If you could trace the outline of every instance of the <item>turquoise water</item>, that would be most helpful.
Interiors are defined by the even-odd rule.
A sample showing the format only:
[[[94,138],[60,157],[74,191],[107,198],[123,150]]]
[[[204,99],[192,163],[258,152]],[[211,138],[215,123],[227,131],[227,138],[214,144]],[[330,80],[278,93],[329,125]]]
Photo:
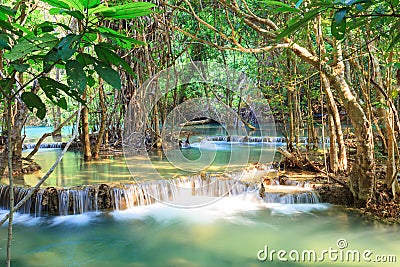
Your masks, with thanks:
[[[54,129],[55,128],[48,126],[49,127],[40,126],[42,127],[29,126],[25,127],[24,127],[22,131],[22,135],[25,135],[24,143],[34,143],[45,133],[51,133]],[[62,141],[68,141],[68,136],[72,134],[72,127],[70,126],[64,126],[61,131],[62,137]],[[57,142],[61,140],[59,140],[52,137],[47,137],[44,142]]]
[[[159,203],[131,208],[126,210],[53,217],[52,216],[36,217],[26,214],[16,214],[14,229],[13,248],[13,266],[196,266],[200,267],[255,266],[398,266],[400,254],[400,238],[398,225],[388,226],[373,222],[366,222],[357,215],[342,208],[325,204],[273,204],[265,203],[257,197],[257,192],[246,192],[235,196],[223,198],[200,208],[176,208]],[[63,160],[46,184],[66,187],[74,185],[121,181],[129,181],[133,179],[122,157],[110,157],[88,163],[83,161],[80,152],[68,152]],[[271,147],[264,147],[257,144],[232,144],[221,142],[200,149],[200,139],[191,139],[193,147],[189,149],[182,149],[183,157],[195,160],[208,155],[215,156],[207,171],[216,172],[224,171],[235,150],[242,157],[250,162],[258,157],[261,150],[274,151]],[[137,164],[138,179],[149,179],[155,168],[165,178],[182,175],[182,170],[167,162],[164,153],[149,153],[153,168],[137,158],[127,160]],[[333,261],[327,255],[321,253],[325,250],[336,250],[343,253],[356,250],[361,254],[368,250],[373,254],[368,254],[370,260],[376,260],[378,256],[395,256],[397,262],[380,263],[360,261],[348,261],[344,258]],[[259,261],[258,256],[265,256],[264,252],[266,245],[269,252],[283,250],[288,253],[295,250],[300,252],[314,250],[318,258],[325,255],[324,261],[316,262],[312,259],[282,261],[278,259],[276,254],[265,261]],[[19,183],[34,184],[55,160],[60,151],[56,149],[40,150],[35,159],[43,166],[43,171],[18,179]],[[0,261],[5,262],[6,224],[0,228]],[[218,129],[214,129],[207,135],[215,135]],[[240,167],[240,160],[232,168]],[[347,244],[339,249],[338,245]]]
[[[365,222],[357,216],[341,208],[322,204],[305,204],[289,205],[260,203],[248,195],[241,196],[226,198],[206,207],[194,209],[181,209],[169,207],[162,204],[138,207],[129,210],[106,213],[88,213],[81,215],[36,218],[26,215],[17,215],[14,230],[13,253],[13,266],[218,266],[222,267],[227,266],[398,266],[398,263],[385,263],[381,265],[373,262],[333,261],[326,257],[324,261],[318,262],[305,260],[298,262],[282,262],[276,258],[260,261],[257,257],[258,252],[268,246],[268,250],[297,250],[301,253],[305,250],[315,250],[318,257],[324,249],[371,251],[371,260],[378,255],[393,255],[400,256],[400,238],[398,226],[385,226],[377,223]],[[346,249],[339,249],[337,243],[338,239],[345,239],[348,245]],[[4,239],[1,245],[0,256],[3,262],[5,257]],[[1,236],[6,237],[6,226],[0,229]]]
[[[158,151],[151,151],[147,154],[143,154],[133,157],[125,157],[121,154],[116,156],[106,156],[90,162],[85,162],[81,153],[77,151],[68,151],[59,165],[43,185],[47,186],[68,187],[81,185],[117,182],[131,182],[135,180],[154,180],[176,178],[174,177],[192,175],[200,172],[219,173],[241,169],[252,163],[260,161],[265,162],[271,162],[274,156],[276,144],[250,143],[204,142],[205,136],[225,135],[226,131],[220,125],[205,125],[193,126],[184,128],[194,134],[190,138],[191,148],[169,150],[165,153]],[[16,177],[16,184],[33,186],[40,180],[61,154],[61,149],[51,149],[41,148],[33,158],[42,167],[40,171],[27,175]],[[26,127],[27,140],[37,140],[44,132],[51,131],[51,127]],[[26,155],[32,150],[24,150],[22,155]],[[3,178],[2,182],[7,184],[7,179]],[[52,142],[50,136],[46,142]]]
[[[268,146],[260,144],[231,144],[224,142],[219,142],[216,144],[210,142],[206,148],[200,150],[199,143],[193,143],[191,148],[174,151],[183,154],[184,157],[191,160],[182,164],[180,163],[175,164],[169,160],[164,153],[155,151],[149,153],[148,157],[139,156],[125,159],[123,155],[102,157],[102,159],[85,162],[81,152],[77,151],[70,151],[65,154],[63,159],[45,183],[44,186],[49,186],[68,187],[80,185],[105,183],[114,182],[125,182],[137,180],[143,180],[168,179],[183,175],[191,175],[200,172],[221,173],[227,171],[232,171],[246,167],[248,163],[254,163],[259,161],[261,152],[266,153],[272,158],[275,150],[275,146]],[[35,185],[44,175],[53,164],[61,153],[61,149],[40,149],[34,157],[34,159],[42,168],[41,170],[28,175],[16,177],[16,183],[20,185]],[[31,150],[24,150],[22,155],[27,155]],[[197,161],[192,161],[199,158],[203,154],[203,160]],[[132,167],[132,175],[127,166],[127,163]],[[3,177],[2,182],[7,184],[7,179]]]

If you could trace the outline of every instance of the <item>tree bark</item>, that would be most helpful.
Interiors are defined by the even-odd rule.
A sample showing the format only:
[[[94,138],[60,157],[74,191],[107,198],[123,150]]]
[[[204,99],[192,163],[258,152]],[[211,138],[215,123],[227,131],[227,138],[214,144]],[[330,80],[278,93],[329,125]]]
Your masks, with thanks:
[[[11,265],[11,255],[12,237],[14,206],[14,199],[13,176],[13,165],[12,158],[13,160],[12,139],[13,141],[12,134],[12,122],[11,124],[12,118],[11,106],[12,104],[11,99],[8,99],[7,104],[7,110],[8,108],[7,117],[7,130],[8,136],[7,140],[8,164],[9,188],[10,186],[9,195],[9,207],[10,211],[8,221],[8,227],[7,250],[7,254],[6,263],[8,267],[12,266]]]
[[[341,44],[335,43],[338,55],[338,63],[333,67],[326,64],[320,64],[319,59],[311,54],[308,50],[293,42],[289,47],[292,51],[306,62],[319,69],[325,74],[331,83],[338,92],[340,97],[353,125],[357,141],[357,148],[356,159],[350,174],[350,188],[356,199],[360,200],[361,204],[371,196],[375,179],[375,171],[374,148],[372,129],[371,123],[367,117],[365,112],[352,93],[348,84],[344,76],[344,71]],[[290,40],[285,40],[290,42]]]
[[[335,174],[338,172],[339,166],[339,162],[336,145],[336,129],[333,118],[332,111],[329,107],[328,110],[328,122],[329,128],[330,144],[329,157],[330,163],[329,161],[330,171]],[[322,141],[325,142],[325,140]]]
[[[83,143],[83,147],[84,159],[89,162],[92,158],[91,147],[89,133],[89,113],[88,109],[85,105],[82,109],[82,131],[81,142]],[[83,99],[86,100],[86,92],[84,92]]]
[[[332,156],[336,159],[333,161],[338,163],[333,169],[340,171],[346,171],[348,167],[347,158],[346,148],[344,140],[339,111],[335,101],[330,82],[325,73],[321,73],[321,78],[326,96],[328,105],[328,110],[330,110],[330,117],[333,128],[336,135],[335,139],[338,143],[338,155]],[[323,37],[321,25],[321,17],[320,14],[317,18],[317,24],[315,28],[316,39],[319,47],[320,53],[320,58],[325,58],[326,54],[326,49],[323,43]],[[332,139],[331,141],[331,147],[332,145]],[[334,150],[336,152],[336,146]]]
[[[106,129],[106,120],[107,118],[105,101],[105,97],[103,85],[102,86],[103,81],[100,81],[99,92],[99,96],[101,111],[101,119],[99,132],[95,145],[93,155],[94,160],[99,158],[99,156],[100,147],[103,143],[103,141]]]

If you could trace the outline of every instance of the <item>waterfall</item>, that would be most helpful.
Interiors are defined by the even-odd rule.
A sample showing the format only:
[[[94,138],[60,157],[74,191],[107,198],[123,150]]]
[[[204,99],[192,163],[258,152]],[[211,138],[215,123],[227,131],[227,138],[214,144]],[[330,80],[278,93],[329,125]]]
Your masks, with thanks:
[[[264,197],[263,198],[264,202],[269,203],[291,204],[303,204],[305,203],[310,204],[314,204],[319,203],[319,199],[317,195],[312,191],[308,190],[304,192],[288,193],[266,193]]]
[[[221,179],[216,175],[205,174],[201,175],[196,175],[168,180],[162,180],[148,181],[139,183],[106,185],[106,184],[82,186],[71,188],[57,188],[51,187],[38,189],[32,196],[18,211],[22,213],[31,213],[38,217],[45,215],[57,215],[82,214],[87,212],[98,211],[123,210],[132,208],[136,206],[150,205],[156,202],[166,202],[177,200],[181,195],[182,191],[189,192],[190,196],[184,194],[184,197],[206,196],[207,197],[231,197],[243,194],[254,194],[262,201],[269,203],[294,204],[305,203],[319,203],[318,196],[309,188],[303,183],[292,183],[289,185],[279,185],[279,182],[274,181],[265,186],[265,191],[261,197],[258,197],[260,187],[260,183],[244,182],[232,179]],[[5,185],[0,185],[0,207],[6,209],[9,207],[9,186]],[[16,204],[33,189],[23,187],[14,187],[15,203]]]
[[[59,149],[62,148],[64,143],[62,142],[55,142],[51,143],[41,143],[39,148],[45,148],[49,149],[50,148],[55,149],[55,148]],[[30,149],[34,149],[36,145],[35,143],[25,143],[27,144],[23,144],[22,149],[25,150]]]
[[[208,141],[238,142],[247,143],[286,143],[286,141],[285,137],[263,137],[241,136],[209,136],[205,138]],[[308,143],[308,138],[306,137],[300,137],[298,142],[306,144]],[[331,143],[329,138],[325,138],[325,143],[327,144]],[[319,140],[320,143],[322,143],[322,140]]]

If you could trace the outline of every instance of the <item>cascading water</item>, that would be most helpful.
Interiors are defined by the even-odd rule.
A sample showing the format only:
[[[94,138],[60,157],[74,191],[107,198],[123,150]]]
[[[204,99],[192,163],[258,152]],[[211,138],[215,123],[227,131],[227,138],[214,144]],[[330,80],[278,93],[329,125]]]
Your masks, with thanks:
[[[121,210],[130,209],[136,206],[152,205],[156,202],[170,202],[179,199],[185,190],[189,192],[189,197],[187,194],[182,197],[189,198],[202,196],[207,197],[233,197],[245,194],[257,196],[259,200],[268,203],[295,204],[306,203],[310,204],[319,203],[318,196],[309,188],[302,183],[288,186],[281,185],[277,182],[272,185],[265,186],[263,194],[260,194],[260,187],[259,183],[244,182],[232,179],[221,179],[216,176],[193,175],[193,176],[168,180],[160,180],[131,184],[122,184],[110,186],[105,184],[87,186],[65,189],[58,189],[51,187],[37,190],[27,202],[20,208],[19,212],[24,213],[31,213],[38,217],[46,214],[57,215],[80,214],[88,212],[103,210]],[[7,209],[9,205],[9,187],[3,184],[0,188],[0,207]],[[20,187],[14,187],[15,199],[15,203],[18,203],[22,198],[28,194],[31,189]]]
[[[254,143],[285,143],[287,138],[283,137],[261,137],[241,136],[210,136],[206,137],[207,142],[208,141],[231,142]],[[308,137],[300,137],[299,140],[300,143],[305,143],[305,145],[308,141]],[[329,138],[325,138],[325,144],[329,144],[330,141]],[[320,143],[322,143],[322,140],[319,140]]]
[[[61,142],[54,142],[52,143],[41,143],[39,147],[39,148],[43,149],[42,148],[50,149],[48,148],[54,149],[58,149],[62,148],[65,143]],[[35,143],[25,143],[27,144],[23,144],[22,149],[25,150],[29,149],[33,149],[37,146],[36,145]]]

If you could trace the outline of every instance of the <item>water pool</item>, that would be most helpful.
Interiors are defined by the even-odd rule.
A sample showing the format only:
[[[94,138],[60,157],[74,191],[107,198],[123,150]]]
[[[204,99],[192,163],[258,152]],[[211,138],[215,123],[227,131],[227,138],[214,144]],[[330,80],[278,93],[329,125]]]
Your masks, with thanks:
[[[257,254],[267,246],[269,250],[296,250],[301,253],[305,250],[315,250],[318,259],[322,250],[335,249],[339,251],[357,250],[361,252],[368,250],[372,251],[371,260],[380,255],[391,255],[400,256],[400,238],[398,226],[387,226],[372,222],[365,222],[356,215],[341,208],[324,204],[271,204],[260,202],[252,194],[243,194],[235,197],[227,197],[211,205],[195,209],[182,209],[170,207],[159,203],[147,206],[136,207],[129,210],[66,216],[36,218],[30,215],[17,214],[14,230],[13,253],[13,266],[217,266],[221,267],[228,266],[398,266],[398,263],[388,263],[341,261],[332,261],[326,256],[325,260],[320,262],[308,261],[279,261],[275,256],[274,260],[259,261]],[[347,248],[339,249],[337,243],[340,238],[348,244]],[[1,236],[6,237],[6,228],[4,225],[0,230]],[[3,263],[5,258],[5,248],[0,252]]]

